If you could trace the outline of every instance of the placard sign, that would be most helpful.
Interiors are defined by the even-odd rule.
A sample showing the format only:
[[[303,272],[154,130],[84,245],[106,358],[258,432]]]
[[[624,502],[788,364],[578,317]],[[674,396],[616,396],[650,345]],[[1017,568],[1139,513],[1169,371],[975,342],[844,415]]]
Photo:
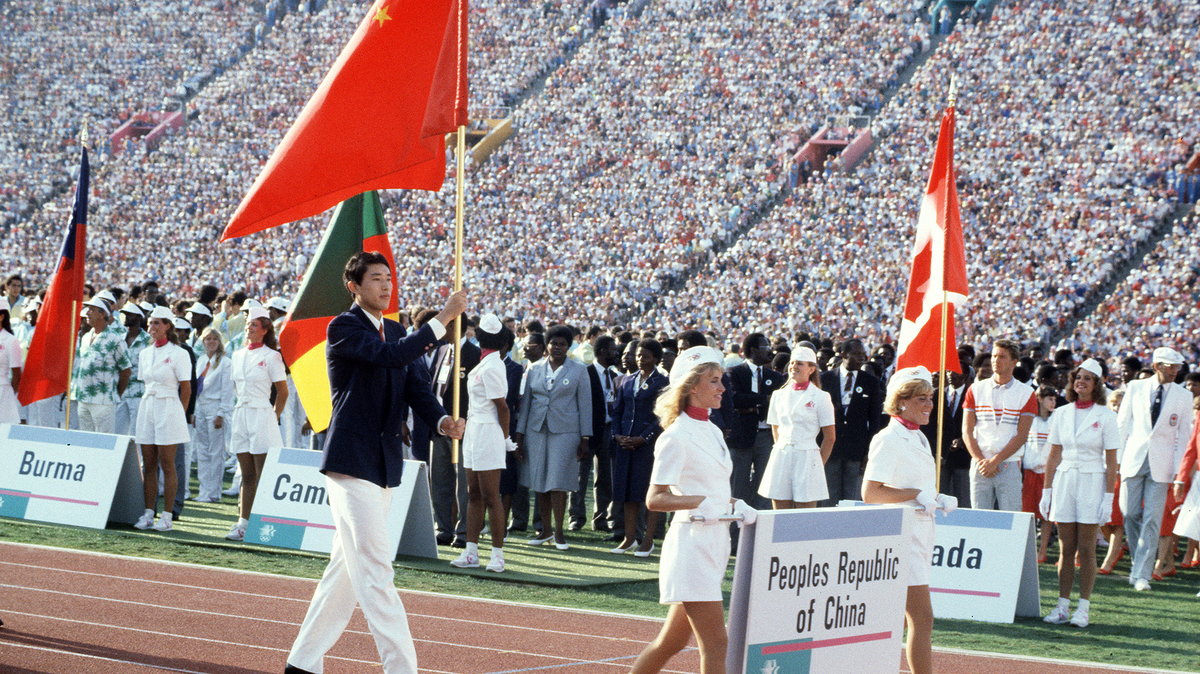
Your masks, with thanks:
[[[133,524],[143,512],[142,482],[136,447],[129,436],[96,433],[35,426],[3,424],[0,428],[0,516],[12,518],[103,529],[109,521]]]
[[[960,508],[948,515],[942,512],[936,514],[935,544],[932,562],[930,593],[935,617],[1007,623],[1013,622],[1015,616],[1036,617],[1040,614],[1039,586],[1033,518],[1031,513]],[[864,506],[860,501],[841,501],[839,506]]]
[[[335,529],[327,495],[325,476],[319,472],[322,456],[320,451],[288,448],[276,448],[268,451],[245,536],[245,541],[263,545],[326,553],[330,552]],[[392,491],[391,505],[387,523],[389,543],[398,553],[415,556],[436,558],[436,543],[426,469],[424,462],[407,460],[404,467],[402,483]]]
[[[730,610],[728,672],[804,674],[810,672],[894,671],[899,668],[907,585],[906,541],[914,517],[910,509],[892,506],[871,506],[849,509],[825,508],[760,512],[756,525],[742,529],[736,563]]]

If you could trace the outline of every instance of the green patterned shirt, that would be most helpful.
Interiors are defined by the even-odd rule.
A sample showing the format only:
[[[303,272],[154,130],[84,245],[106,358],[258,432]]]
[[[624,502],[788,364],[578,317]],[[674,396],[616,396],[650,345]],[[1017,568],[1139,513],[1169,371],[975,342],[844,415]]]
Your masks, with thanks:
[[[94,330],[90,330],[80,339],[79,346],[75,359],[71,387],[71,400],[87,403],[116,404],[119,400],[118,390],[119,375],[122,370],[129,369],[133,366],[124,339],[124,335],[112,330],[107,329],[98,334]]]
[[[131,344],[127,344],[128,355],[132,365],[132,369],[128,385],[122,397],[126,399],[142,398],[145,386],[139,375],[139,357],[142,350],[152,343],[147,331],[142,330]],[[121,339],[125,339],[124,334]]]

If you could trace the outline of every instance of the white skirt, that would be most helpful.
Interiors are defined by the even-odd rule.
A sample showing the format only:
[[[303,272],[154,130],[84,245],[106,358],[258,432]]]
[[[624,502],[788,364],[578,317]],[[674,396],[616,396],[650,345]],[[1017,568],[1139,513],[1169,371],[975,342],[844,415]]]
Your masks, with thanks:
[[[708,524],[697,524],[686,520],[689,511],[682,511],[677,513],[664,539],[660,559],[660,603],[667,604],[697,601],[723,601],[721,589],[729,559],[731,547],[728,523]]]
[[[255,408],[247,407],[235,407],[232,420],[232,435],[229,449],[236,453],[266,454],[269,449],[284,446],[278,421],[272,408],[268,407]]]
[[[798,502],[810,502],[823,500],[829,497],[823,465],[819,449],[804,450],[777,446],[772,451],[768,460],[759,489],[759,494],[765,498]]]
[[[186,413],[178,397],[146,397],[141,400],[135,426],[135,440],[138,444],[166,446],[190,442],[190,432],[186,419]]]
[[[1195,540],[1200,540],[1200,477],[1193,477],[1190,488],[1185,497],[1173,531],[1175,535]]]
[[[907,561],[909,565],[908,572],[908,586],[930,585],[933,549],[935,542],[935,522],[933,517],[918,511],[913,519],[913,531],[910,540]]]
[[[1054,522],[1088,524],[1097,524],[1108,523],[1107,515],[1104,522],[1100,521],[1099,510],[1102,497],[1105,492],[1105,472],[1083,473],[1073,468],[1055,473],[1050,511],[1050,520]]]
[[[506,444],[502,428],[496,420],[477,421],[468,416],[461,446],[463,468],[475,471],[500,470],[506,468]]]

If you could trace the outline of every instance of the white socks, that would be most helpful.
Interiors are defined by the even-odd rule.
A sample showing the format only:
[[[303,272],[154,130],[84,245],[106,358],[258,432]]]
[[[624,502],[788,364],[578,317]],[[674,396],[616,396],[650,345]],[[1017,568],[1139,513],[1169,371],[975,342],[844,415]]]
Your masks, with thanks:
[[[1080,598],[1078,605],[1078,610],[1085,612],[1085,613],[1089,611],[1090,604],[1090,600]]]
[[[478,547],[477,543],[467,542],[465,550],[468,555],[478,556]]]
[[[153,519],[156,513],[153,509],[147,509],[144,509],[144,516],[147,516]]]
[[[242,527],[244,528],[248,526],[248,520],[244,518],[239,518],[237,522],[237,526]]]
[[[503,561],[504,557],[502,547],[493,547],[491,553],[491,558],[497,560]]]
[[[1069,598],[1058,597],[1057,607],[1064,611],[1064,612],[1069,610],[1070,602]],[[1081,600],[1082,602],[1087,600]]]

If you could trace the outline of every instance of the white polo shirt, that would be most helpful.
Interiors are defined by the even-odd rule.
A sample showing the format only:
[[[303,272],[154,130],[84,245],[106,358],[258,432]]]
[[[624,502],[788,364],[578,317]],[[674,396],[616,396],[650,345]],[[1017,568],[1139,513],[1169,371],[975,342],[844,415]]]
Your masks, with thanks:
[[[1013,378],[1005,385],[998,384],[994,377],[973,383],[966,394],[963,405],[964,410],[974,411],[976,419],[974,435],[983,456],[987,459],[999,454],[1016,434],[1020,418],[1025,415],[1036,417],[1038,412],[1037,402],[1033,388]],[[1006,459],[1006,462],[1020,461],[1023,453],[1023,447]]]

